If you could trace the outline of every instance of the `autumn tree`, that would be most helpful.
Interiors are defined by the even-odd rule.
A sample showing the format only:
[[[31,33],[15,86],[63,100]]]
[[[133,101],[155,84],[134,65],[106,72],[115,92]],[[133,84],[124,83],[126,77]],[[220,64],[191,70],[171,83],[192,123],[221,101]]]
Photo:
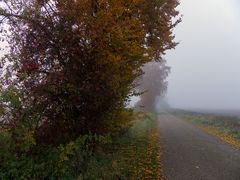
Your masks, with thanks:
[[[170,68],[166,65],[166,61],[164,60],[159,61],[161,62],[151,62],[146,64],[143,68],[143,70],[144,74],[140,76],[136,81],[140,84],[137,87],[141,94],[140,97],[140,101],[136,104],[137,107],[141,107],[146,110],[154,112],[157,112],[157,100],[163,99],[164,96],[167,90],[167,86],[168,84],[166,79],[170,71]]]
[[[1,64],[4,73],[1,79],[4,97],[2,101],[4,125],[8,125],[14,129],[19,126],[29,128],[38,144],[57,144],[68,141],[90,131],[103,134],[121,127],[121,116],[125,110],[126,104],[134,92],[135,80],[142,72],[141,68],[144,64],[153,60],[160,61],[165,51],[176,46],[172,30],[180,20],[173,21],[173,18],[178,16],[176,9],[178,0],[63,0],[9,0],[1,2],[0,14],[3,30],[7,30],[5,35],[9,45],[10,52],[2,59]],[[9,103],[13,99],[18,103],[13,106]],[[11,90],[11,96],[6,95]]]

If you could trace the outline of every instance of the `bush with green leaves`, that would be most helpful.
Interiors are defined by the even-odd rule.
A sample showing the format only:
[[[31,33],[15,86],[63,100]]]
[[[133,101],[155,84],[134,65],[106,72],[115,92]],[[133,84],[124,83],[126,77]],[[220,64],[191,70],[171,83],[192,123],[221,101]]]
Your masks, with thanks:
[[[112,142],[110,136],[105,136],[105,137],[90,133],[88,135],[84,135],[80,137],[76,140],[60,146],[56,147],[47,147],[40,149],[36,147],[34,143],[28,140],[32,138],[25,138],[21,139],[21,145],[23,146],[18,147],[18,145],[12,143],[11,136],[10,132],[0,132],[0,145],[1,143],[0,152],[0,179],[56,179],[60,178],[69,179],[73,179],[79,177],[87,177],[88,167],[94,168],[93,163],[95,161],[98,154],[104,154],[101,148],[104,144]],[[99,148],[95,149],[96,144]]]

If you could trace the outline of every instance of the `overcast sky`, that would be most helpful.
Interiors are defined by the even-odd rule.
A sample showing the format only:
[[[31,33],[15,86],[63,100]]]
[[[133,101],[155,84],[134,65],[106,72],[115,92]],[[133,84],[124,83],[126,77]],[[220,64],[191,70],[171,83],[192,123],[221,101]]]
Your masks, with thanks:
[[[166,58],[168,62],[168,65],[172,67],[172,71],[169,77],[169,85],[168,96],[169,102],[173,107],[184,108],[189,108],[193,109],[197,108],[206,109],[240,109],[240,4],[239,0],[182,0],[179,9],[183,17],[183,21],[175,30],[176,38],[180,43],[175,50],[172,50],[167,53]]]

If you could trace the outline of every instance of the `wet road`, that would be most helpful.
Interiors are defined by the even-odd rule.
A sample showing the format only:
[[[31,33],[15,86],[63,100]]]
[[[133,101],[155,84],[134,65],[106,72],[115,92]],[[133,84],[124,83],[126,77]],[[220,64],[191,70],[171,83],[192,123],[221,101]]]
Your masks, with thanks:
[[[172,115],[168,114],[159,115],[159,122],[162,145],[164,152],[162,159],[163,161],[163,165],[164,175],[166,180],[240,180],[240,151],[230,146],[214,137],[211,136],[190,124]]]

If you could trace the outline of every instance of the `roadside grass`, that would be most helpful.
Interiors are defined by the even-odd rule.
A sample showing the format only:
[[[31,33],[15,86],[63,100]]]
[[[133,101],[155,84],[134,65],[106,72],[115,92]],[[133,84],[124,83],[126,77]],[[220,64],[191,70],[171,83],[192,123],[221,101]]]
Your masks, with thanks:
[[[235,147],[240,148],[240,119],[237,117],[232,117],[215,115],[207,114],[196,113],[186,112],[175,112],[174,114],[191,123],[197,126],[209,134],[217,137],[223,141]]]
[[[132,127],[126,134],[119,138],[113,140],[114,143],[110,144],[105,149],[105,155],[102,154],[98,157],[93,159],[89,165],[87,176],[91,179],[106,179],[113,180],[117,179],[126,180],[126,179],[131,180],[141,179],[158,180],[162,180],[161,161],[161,151],[159,141],[159,136],[156,118],[157,119],[156,115],[142,112],[136,113],[136,118]]]
[[[1,161],[0,166],[0,179],[60,179],[97,180],[162,180],[161,161],[161,151],[159,141],[159,136],[157,122],[157,116],[153,114],[140,112],[135,112],[134,116],[135,118],[131,127],[128,131],[121,134],[114,138],[100,137],[91,134],[81,137],[75,141],[69,143],[55,148],[54,147],[43,150],[39,149],[36,154],[37,159],[31,159],[26,152],[21,157],[11,152],[16,148],[11,146],[9,132],[0,131],[0,157]],[[89,152],[87,147],[91,147],[91,142],[95,142],[97,141],[103,144],[93,153]]]

